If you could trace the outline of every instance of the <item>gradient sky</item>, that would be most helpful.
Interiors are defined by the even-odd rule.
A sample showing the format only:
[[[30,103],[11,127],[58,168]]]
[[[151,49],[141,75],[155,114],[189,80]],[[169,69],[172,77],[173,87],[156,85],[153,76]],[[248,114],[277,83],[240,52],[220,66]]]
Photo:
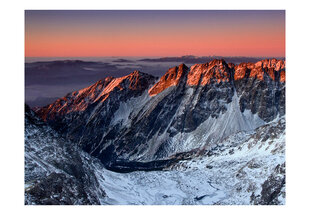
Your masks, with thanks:
[[[25,57],[74,57],[127,56],[177,56],[188,55],[207,56],[211,55],[224,56],[247,56],[270,57],[285,57],[285,11],[276,10],[258,11],[197,11],[112,11],[80,11],[76,10],[68,11],[42,11],[26,10],[25,15]]]

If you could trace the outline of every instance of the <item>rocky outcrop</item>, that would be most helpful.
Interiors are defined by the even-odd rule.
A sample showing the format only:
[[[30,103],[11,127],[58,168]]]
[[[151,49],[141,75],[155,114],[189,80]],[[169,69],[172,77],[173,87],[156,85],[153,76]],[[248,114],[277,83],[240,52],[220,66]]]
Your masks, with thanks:
[[[251,198],[251,203],[258,205],[277,205],[281,203],[282,199],[285,199],[285,186],[286,182],[285,175],[285,163],[284,163],[280,165],[277,165],[272,174],[267,178],[262,185],[261,193],[258,195],[254,195],[256,194],[252,193]]]
[[[56,173],[54,172],[49,175],[37,183],[36,183],[30,188],[26,192],[26,204],[47,205],[63,205],[86,204],[99,204],[99,202],[89,201],[89,200],[82,183],[78,183],[72,178],[66,175],[61,173]]]
[[[98,179],[94,171],[94,166],[100,166],[100,163],[66,140],[62,138],[52,129],[45,123],[26,105],[25,108],[25,204],[100,204],[100,199],[106,195],[104,190],[99,187]]]

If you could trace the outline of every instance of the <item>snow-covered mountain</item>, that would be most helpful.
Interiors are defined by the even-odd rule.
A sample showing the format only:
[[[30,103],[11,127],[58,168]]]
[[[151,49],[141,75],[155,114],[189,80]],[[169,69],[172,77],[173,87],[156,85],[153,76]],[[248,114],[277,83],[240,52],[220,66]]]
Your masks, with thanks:
[[[73,160],[70,150],[78,156],[86,171],[92,173],[90,184],[84,190],[92,186],[97,187],[93,200],[78,200],[71,204],[228,204],[285,204],[285,60],[268,59],[253,63],[243,63],[236,65],[218,59],[204,64],[196,64],[189,68],[184,64],[171,68],[159,79],[147,74],[137,71],[120,78],[109,77],[81,90],[70,93],[49,105],[35,110],[37,115],[46,122],[39,121],[45,129],[31,126],[26,123],[26,146],[32,147],[26,151],[26,160],[33,151],[41,156],[38,160],[43,160],[54,168],[53,159],[67,160]],[[49,138],[55,143],[53,147],[62,152],[52,159],[52,150],[48,152]],[[36,166],[36,171],[41,178],[47,177],[54,169],[48,171]],[[38,142],[43,142],[47,149],[38,150]],[[26,167],[26,176],[37,177]],[[29,203],[38,203],[26,196]],[[28,183],[34,179],[25,179]],[[37,165],[37,161],[29,163]],[[52,139],[49,134],[54,134]],[[80,183],[79,179],[74,183]]]
[[[155,83],[155,77],[136,71],[127,76],[119,78],[108,78],[101,80],[89,87],[69,94],[46,107],[37,110],[37,114],[90,154],[102,160],[103,163],[117,159],[141,161],[149,161],[167,158],[177,153],[189,151],[195,149],[205,149],[230,135],[240,131],[247,131],[252,130],[285,114],[285,61],[272,59],[251,63],[236,65],[228,64],[223,60],[214,60],[208,63],[195,65],[190,68],[183,64],[172,68]]]

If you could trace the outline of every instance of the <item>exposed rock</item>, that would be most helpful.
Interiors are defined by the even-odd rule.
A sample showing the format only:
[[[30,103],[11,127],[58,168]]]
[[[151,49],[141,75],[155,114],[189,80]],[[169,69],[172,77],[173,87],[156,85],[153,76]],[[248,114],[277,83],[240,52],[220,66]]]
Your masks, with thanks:
[[[156,95],[169,87],[178,85],[182,79],[186,77],[188,71],[188,67],[184,64],[181,64],[177,67],[170,68],[166,74],[162,76],[160,80],[148,91],[150,95],[151,96],[152,96]]]
[[[281,164],[283,165],[278,165],[275,169],[274,173],[270,175],[266,181],[262,184],[262,190],[260,194],[260,195],[255,196],[253,192],[251,196],[251,201],[253,204],[266,205],[278,205],[280,202],[279,198],[284,199],[285,199],[285,183],[286,185],[285,176],[285,163]]]
[[[80,149],[76,147],[71,143],[62,138],[44,122],[26,105],[25,108],[25,184],[27,185],[25,191],[25,204],[100,204],[100,198],[103,198],[106,194],[99,186],[98,180],[94,172],[93,167],[95,164],[100,166],[99,162],[91,158]]]

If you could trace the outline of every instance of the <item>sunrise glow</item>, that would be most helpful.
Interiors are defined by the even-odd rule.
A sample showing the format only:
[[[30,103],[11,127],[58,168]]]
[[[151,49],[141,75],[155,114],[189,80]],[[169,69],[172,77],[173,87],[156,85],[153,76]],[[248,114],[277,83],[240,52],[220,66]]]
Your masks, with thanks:
[[[285,57],[285,11],[280,11],[25,11],[25,57],[75,57],[98,56],[178,56],[190,54],[200,56],[218,55],[225,56],[252,56]]]

